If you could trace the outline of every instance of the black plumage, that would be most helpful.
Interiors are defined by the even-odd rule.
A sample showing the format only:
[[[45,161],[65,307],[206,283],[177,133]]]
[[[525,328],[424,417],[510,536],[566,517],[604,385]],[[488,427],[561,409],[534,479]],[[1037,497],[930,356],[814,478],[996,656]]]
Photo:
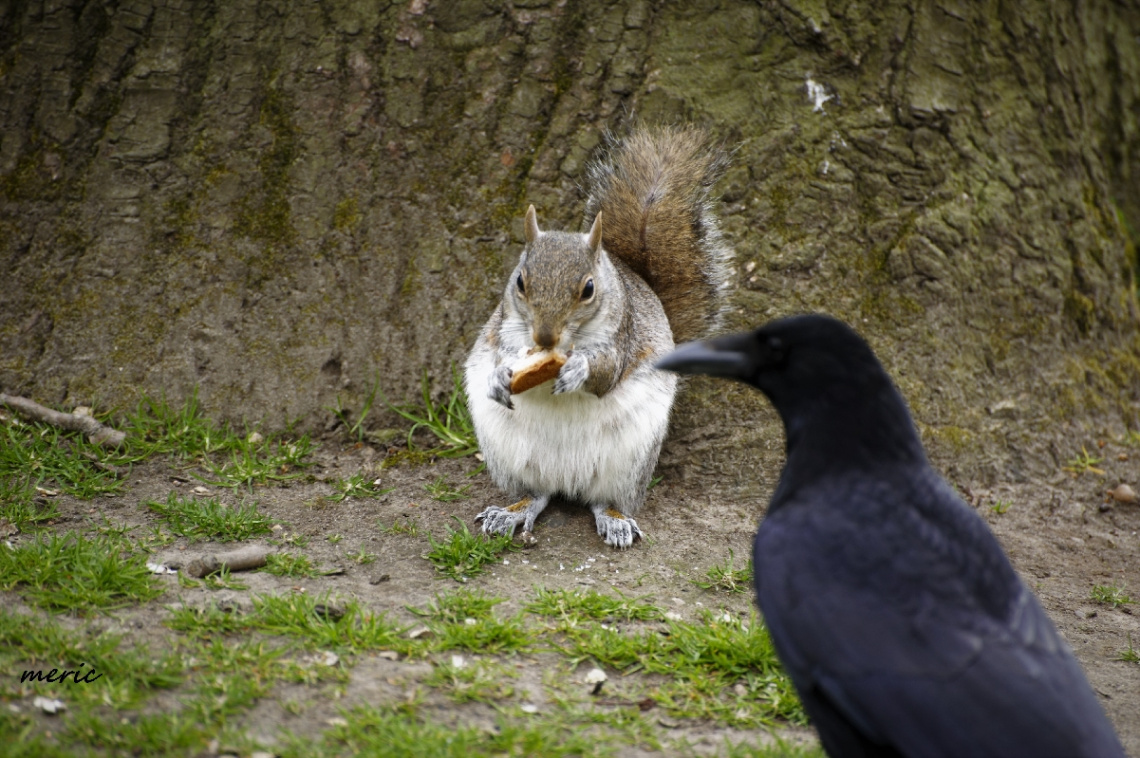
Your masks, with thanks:
[[[687,374],[708,374],[740,380],[765,392],[782,418],[787,435],[787,462],[753,545],[756,597],[776,648],[830,756],[1124,756],[1122,747],[1076,659],[984,523],[929,465],[905,402],[867,344],[850,328],[829,316],[809,315],[775,321],[755,331],[681,346],[657,367]]]

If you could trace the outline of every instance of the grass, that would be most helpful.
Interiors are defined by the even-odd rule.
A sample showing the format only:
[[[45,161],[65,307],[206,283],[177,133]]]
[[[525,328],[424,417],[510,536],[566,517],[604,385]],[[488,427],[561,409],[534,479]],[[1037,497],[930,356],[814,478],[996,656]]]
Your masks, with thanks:
[[[346,558],[359,565],[367,565],[375,562],[378,557],[377,554],[366,551],[363,546],[355,553],[347,554]]]
[[[6,415],[0,423],[0,481],[13,481],[6,486],[6,491],[27,504],[34,498],[36,486],[48,486],[63,493],[83,499],[122,492],[125,482],[124,473],[135,459],[125,454],[108,450],[88,442],[80,433],[63,431],[41,423],[27,423]]]
[[[49,522],[58,517],[58,510],[53,501],[38,496],[35,483],[31,478],[22,478],[17,475],[9,478],[0,477],[0,520],[4,520],[18,528],[32,527]]]
[[[143,715],[134,719],[108,720],[96,713],[86,712],[74,715],[65,733],[68,739],[119,755],[158,755],[169,754],[173,751],[188,751],[193,748],[205,745],[211,735],[208,727],[197,718],[186,714],[170,713]]]
[[[616,746],[581,728],[580,724],[553,719],[534,719],[516,709],[504,711],[498,715],[493,729],[487,730],[471,726],[441,722],[429,714],[421,714],[419,703],[413,702],[395,707],[362,705],[342,712],[339,722],[318,741],[297,740],[281,753],[282,758],[299,758],[349,755],[380,756],[387,758],[470,758],[477,756],[542,756],[550,758],[615,755],[618,751]]]
[[[753,745],[745,743],[732,743],[726,740],[726,750],[723,755],[727,758],[827,758],[821,746],[817,744],[799,745],[776,738],[770,742]]]
[[[550,590],[540,587],[536,590],[535,598],[524,607],[526,611],[533,614],[554,617],[571,626],[575,626],[587,620],[610,622],[619,621],[651,621],[663,618],[662,612],[650,603],[649,598],[627,598],[619,593],[617,597],[592,590],[584,592],[576,590]]]
[[[336,408],[330,409],[344,428],[349,438],[358,443],[363,442],[368,434],[363,425],[366,418],[372,407],[379,388],[379,376],[364,401],[359,415],[356,421],[352,421],[350,411],[342,407],[340,396],[336,397]]]
[[[211,590],[243,590],[248,589],[248,585],[241,581],[234,578],[228,567],[224,566],[218,571],[202,578],[201,585]],[[195,581],[189,580],[183,573],[179,573],[179,578],[181,586],[196,586],[196,584],[189,584]]]
[[[350,498],[356,499],[369,498],[378,498],[391,492],[395,488],[388,488],[384,489],[380,487],[381,482],[379,478],[371,480],[365,478],[363,474],[358,473],[351,476],[347,479],[340,479],[334,486],[335,494],[329,497],[329,501],[340,502]]]
[[[122,539],[103,536],[91,538],[76,532],[68,532],[62,535],[50,534],[8,549],[0,549],[0,590],[16,589],[27,601],[53,612],[67,611],[83,614],[145,603],[163,594],[164,590],[146,566],[146,554],[132,552],[130,544]]]
[[[1140,430],[1129,430],[1117,441],[1121,444],[1130,447],[1140,447]]]
[[[423,531],[417,519],[413,518],[407,518],[402,521],[395,521],[388,527],[384,527],[380,526],[382,532],[386,534],[405,534],[414,537],[419,536]]]
[[[1140,653],[1132,645],[1132,636],[1130,633],[1129,638],[1129,644],[1121,653],[1121,657],[1117,660],[1121,660],[1127,663],[1140,663]]]
[[[706,611],[696,624],[668,621],[668,635],[654,629],[624,630],[593,624],[567,629],[561,649],[576,665],[589,661],[620,672],[625,676],[642,671],[668,678],[649,696],[677,717],[711,719],[731,724],[770,723],[774,717],[797,723],[806,723],[806,718],[792,685],[781,668],[767,632],[754,613],[748,622]],[[741,686],[742,694],[737,694],[736,684]]]
[[[424,555],[435,567],[437,572],[458,581],[465,581],[470,578],[483,574],[488,563],[495,562],[503,552],[516,549],[510,537],[505,535],[488,537],[478,534],[471,534],[466,524],[455,518],[461,528],[457,530],[448,529],[445,539],[437,542],[431,534],[427,535],[431,550]]]
[[[318,576],[323,573],[315,567],[307,556],[284,552],[279,553],[272,553],[266,556],[266,566],[260,570],[273,575],[304,578]]]
[[[64,695],[69,702],[107,705],[117,710],[136,707],[153,692],[174,687],[184,680],[180,655],[170,651],[159,654],[142,645],[125,645],[123,635],[92,629],[70,630],[55,619],[44,619],[0,609],[0,667],[7,672],[42,671],[46,676],[52,669],[81,671],[82,687],[73,681],[49,683],[30,679],[22,684],[36,693],[49,696]]]
[[[185,459],[194,459],[213,453],[227,451],[235,445],[235,434],[226,425],[218,426],[201,414],[196,387],[191,395],[180,408],[171,407],[164,396],[156,399],[144,395],[139,401],[135,410],[119,428],[127,434],[127,439],[134,452],[141,457],[159,454],[166,454]]]
[[[1133,602],[1132,598],[1128,595],[1122,587],[1111,585],[1098,585],[1093,587],[1091,594],[1091,599],[1099,603],[1110,605],[1113,609]]]
[[[397,406],[385,401],[390,409],[412,424],[407,433],[407,446],[409,451],[418,450],[413,437],[421,429],[433,435],[439,444],[426,452],[439,457],[448,458],[464,457],[478,452],[478,445],[463,386],[462,379],[457,369],[452,366],[452,389],[447,399],[439,404],[432,400],[428,378],[425,370],[421,383],[422,406],[407,404]]]
[[[1076,476],[1086,473],[1092,473],[1101,476],[1106,476],[1104,470],[1097,467],[1097,464],[1101,463],[1103,459],[1089,453],[1086,448],[1082,445],[1081,453],[1077,456],[1069,460],[1067,464],[1063,469],[1071,473]]]
[[[747,560],[746,567],[739,569],[734,568],[735,555],[730,549],[730,555],[725,564],[717,564],[708,569],[704,580],[692,580],[693,584],[703,589],[710,589],[730,593],[742,593],[751,591],[753,572],[751,559]]]
[[[1012,505],[1012,502],[1007,500],[996,500],[991,507],[991,511],[996,514],[1001,515],[1006,513]]]
[[[259,512],[256,505],[248,504],[232,507],[221,504],[217,498],[199,499],[191,497],[182,497],[173,490],[165,502],[148,501],[145,505],[164,519],[171,531],[192,540],[211,540],[222,542],[247,540],[256,535],[270,533],[273,525],[278,521]]]
[[[213,478],[199,477],[205,482],[214,486],[231,487],[265,485],[271,482],[280,483],[296,480],[305,476],[303,469],[312,464],[306,460],[314,450],[311,441],[306,434],[293,441],[261,439],[259,434],[251,434],[243,439],[239,437],[229,448],[229,456],[218,461],[211,458],[205,458],[205,465]]]
[[[1128,645],[1126,649],[1121,652],[1118,659],[1125,662],[1136,663],[1140,663],[1140,653],[1134,648],[1130,633],[1127,638],[1128,640]]]
[[[242,755],[265,749],[243,727],[250,710],[279,703],[288,714],[314,716],[314,708],[347,696],[361,661],[389,658],[402,666],[384,671],[382,688],[395,687],[384,705],[349,708],[302,737],[285,734],[271,749],[278,755],[466,755],[622,755],[634,745],[651,752],[669,741],[657,722],[662,714],[754,729],[779,718],[803,720],[790,686],[769,655],[762,626],[711,613],[692,623],[668,622],[649,597],[629,597],[615,591],[534,588],[515,605],[471,586],[440,593],[421,605],[386,614],[365,604],[380,602],[368,591],[359,600],[280,584],[280,594],[250,594],[243,575],[224,572],[199,580],[155,576],[146,568],[147,552],[178,540],[232,542],[268,536],[277,522],[253,503],[226,505],[223,498],[170,491],[169,497],[114,511],[81,519],[79,530],[35,533],[63,515],[74,519],[74,499],[117,495],[135,463],[157,455],[176,471],[228,487],[284,487],[304,476],[313,455],[309,438],[237,430],[202,417],[194,395],[180,407],[146,398],[115,426],[128,432],[128,444],[116,453],[93,449],[78,436],[0,416],[0,542],[7,522],[23,530],[0,548],[0,584],[22,612],[0,609],[0,671],[82,670],[103,674],[89,685],[0,680],[0,699],[21,710],[0,709],[0,754],[46,756],[83,754],[196,755],[217,747]],[[474,535],[462,521],[438,540],[415,518],[404,517],[373,531],[428,541],[427,558],[439,574],[463,582],[475,580],[514,548],[509,539]],[[464,435],[461,387],[454,373],[455,391],[438,403],[414,409],[417,441],[426,430],[441,440],[432,455]],[[287,546],[265,570],[290,579],[319,575],[304,534],[277,530],[271,542]],[[355,531],[331,529],[327,542],[360,566],[378,560]],[[387,492],[363,473],[336,482],[338,499],[378,497]],[[577,671],[599,665],[612,673],[604,694],[592,698]],[[29,698],[39,694],[64,700],[68,709],[51,720],[36,713]],[[428,486],[443,503],[463,498],[468,490],[441,477]],[[466,727],[460,714],[473,703],[495,721],[493,729]],[[363,414],[342,419],[350,436],[363,434]],[[538,677],[546,696],[530,703]],[[658,707],[649,713],[627,706],[646,702]],[[170,589],[167,608],[151,602]],[[253,575],[248,586],[276,583]]]
[[[503,665],[487,661],[472,661],[461,655],[453,655],[436,664],[432,671],[423,681],[424,685],[441,691],[455,703],[482,702],[494,704],[501,700],[512,698],[516,691],[509,681],[518,678],[518,672]]]
[[[294,439],[286,435],[263,435],[254,429],[241,433],[225,424],[217,425],[201,414],[196,390],[180,408],[171,407],[165,398],[156,399],[145,396],[140,400],[135,410],[120,427],[128,436],[130,451],[139,458],[162,453],[189,460],[205,468],[209,475],[195,475],[210,485],[227,487],[252,486],[289,482],[304,476],[303,470],[312,464],[307,460],[313,451],[312,442],[306,434]]]
[[[429,494],[432,499],[439,502],[450,502],[465,499],[469,497],[466,493],[470,489],[472,485],[468,485],[458,488],[453,487],[445,481],[445,477],[440,476],[432,483],[424,485],[424,488]]]
[[[498,654],[518,652],[530,648],[534,643],[534,635],[524,626],[521,613],[504,619],[498,619],[493,612],[493,607],[503,602],[502,598],[489,598],[481,591],[471,591],[462,589],[448,594],[438,595],[426,608],[407,608],[411,612],[427,618],[433,635],[432,648],[438,650],[465,650],[482,654]]]
[[[260,595],[252,597],[252,609],[247,611],[235,610],[227,611],[213,605],[201,607],[173,607],[167,625],[172,629],[199,639],[213,639],[237,634],[246,635],[257,632],[288,637],[294,647],[304,650],[329,649],[343,654],[371,650],[391,650],[406,654],[423,650],[423,643],[405,638],[406,628],[387,619],[386,615],[367,612],[356,601],[335,599],[326,594],[315,596],[294,593],[282,596]]]

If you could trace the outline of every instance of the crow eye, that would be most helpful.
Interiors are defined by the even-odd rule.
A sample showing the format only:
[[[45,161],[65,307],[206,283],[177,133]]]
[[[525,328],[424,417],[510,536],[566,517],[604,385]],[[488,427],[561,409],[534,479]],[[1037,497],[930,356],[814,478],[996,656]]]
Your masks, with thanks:
[[[784,342],[778,337],[770,337],[768,340],[768,352],[772,359],[780,361],[785,357],[786,349]]]
[[[581,296],[582,301],[588,300],[594,295],[594,284],[592,278],[589,278],[586,282],[583,288]]]
[[[518,291],[522,294],[525,294],[525,287],[522,275],[519,274],[516,281]]]

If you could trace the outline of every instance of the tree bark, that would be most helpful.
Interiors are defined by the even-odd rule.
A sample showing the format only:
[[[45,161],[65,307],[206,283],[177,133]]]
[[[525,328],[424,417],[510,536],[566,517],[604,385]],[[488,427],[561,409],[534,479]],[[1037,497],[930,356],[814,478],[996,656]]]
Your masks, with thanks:
[[[606,128],[626,129],[630,121],[696,121],[739,148],[723,189],[723,216],[740,265],[732,326],[743,328],[791,311],[824,310],[852,322],[872,340],[911,403],[929,444],[970,466],[1013,472],[1063,453],[1054,430],[1076,425],[1136,425],[1140,392],[1133,229],[1140,228],[1137,104],[1140,93],[1140,7],[1136,3],[882,2],[584,2],[544,0],[380,3],[112,0],[0,3],[0,271],[0,388],[52,403],[130,405],[140,390],[176,398],[198,386],[205,411],[280,426],[295,419],[312,429],[327,420],[338,396],[359,404],[377,378],[389,398],[411,397],[424,367],[442,386],[493,308],[522,244],[521,213],[534,202],[548,228],[581,226],[581,168]],[[751,476],[739,443],[778,438],[773,416],[756,396],[734,389],[697,381],[681,403],[667,459],[738,479]]]

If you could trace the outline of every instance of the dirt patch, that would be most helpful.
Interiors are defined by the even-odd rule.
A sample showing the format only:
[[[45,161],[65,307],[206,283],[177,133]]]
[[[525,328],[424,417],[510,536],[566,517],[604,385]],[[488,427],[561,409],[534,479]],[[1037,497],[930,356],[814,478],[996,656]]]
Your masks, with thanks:
[[[408,607],[422,607],[459,584],[440,577],[424,556],[429,532],[439,538],[489,505],[505,500],[484,474],[468,477],[477,463],[471,458],[381,470],[376,450],[327,439],[315,453],[310,482],[246,491],[207,486],[208,494],[230,505],[256,500],[261,511],[284,523],[272,537],[294,543],[280,546],[338,574],[303,579],[252,573],[240,575],[246,590],[184,588],[170,575],[167,594],[156,602],[97,618],[95,623],[159,650],[177,634],[164,626],[175,606],[203,607],[222,602],[248,608],[254,595],[299,593],[350,598],[407,626],[422,621]],[[1121,660],[1122,652],[1140,645],[1140,623],[1131,604],[1113,606],[1092,600],[1094,586],[1115,586],[1140,596],[1140,506],[1106,502],[1104,492],[1119,481],[1136,482],[1140,449],[1110,443],[1099,452],[1103,474],[1058,472],[1050,480],[992,484],[983,489],[972,482],[954,482],[990,525],[1077,655],[1131,755],[1140,756],[1140,664]],[[752,593],[726,594],[694,586],[711,566],[746,556],[769,493],[743,495],[672,466],[666,466],[637,520],[649,537],[629,551],[614,551],[600,541],[587,508],[556,501],[538,521],[535,548],[508,554],[466,585],[506,599],[496,612],[516,615],[537,588],[615,590],[632,597],[650,596],[656,605],[694,623],[706,609],[747,617]],[[428,719],[493,728],[497,709],[484,701],[458,705],[421,684],[434,665],[423,659],[391,660],[369,652],[355,657],[334,700],[302,684],[281,684],[233,719],[231,729],[273,749],[283,731],[310,738],[329,728],[344,707],[398,703],[420,692]],[[52,530],[91,530],[106,522],[150,529],[161,522],[144,503],[205,486],[167,460],[150,460],[131,471],[125,495],[86,501],[56,497],[60,514]],[[606,692],[613,709],[638,713],[664,749],[621,746],[620,755],[719,753],[730,743],[768,741],[767,731],[697,720],[669,718],[660,708],[639,709],[636,704],[653,677],[613,676]],[[563,655],[541,650],[500,659],[514,671],[512,701],[552,709],[550,679],[585,692],[584,667],[569,665]],[[330,501],[334,481],[359,473],[380,478],[390,493],[375,499]],[[192,555],[218,546],[179,539],[156,552],[159,560],[185,563]],[[469,486],[466,500],[434,502],[424,487],[441,479],[457,488]],[[776,732],[793,741],[811,740],[809,729],[778,724]],[[157,695],[143,710],[167,708],[179,700],[177,692]],[[16,592],[2,593],[8,606],[33,614]],[[31,713],[31,696],[13,698],[10,686],[7,699]],[[36,714],[40,730],[51,730],[58,720]],[[361,564],[353,556],[373,553],[375,561]]]

